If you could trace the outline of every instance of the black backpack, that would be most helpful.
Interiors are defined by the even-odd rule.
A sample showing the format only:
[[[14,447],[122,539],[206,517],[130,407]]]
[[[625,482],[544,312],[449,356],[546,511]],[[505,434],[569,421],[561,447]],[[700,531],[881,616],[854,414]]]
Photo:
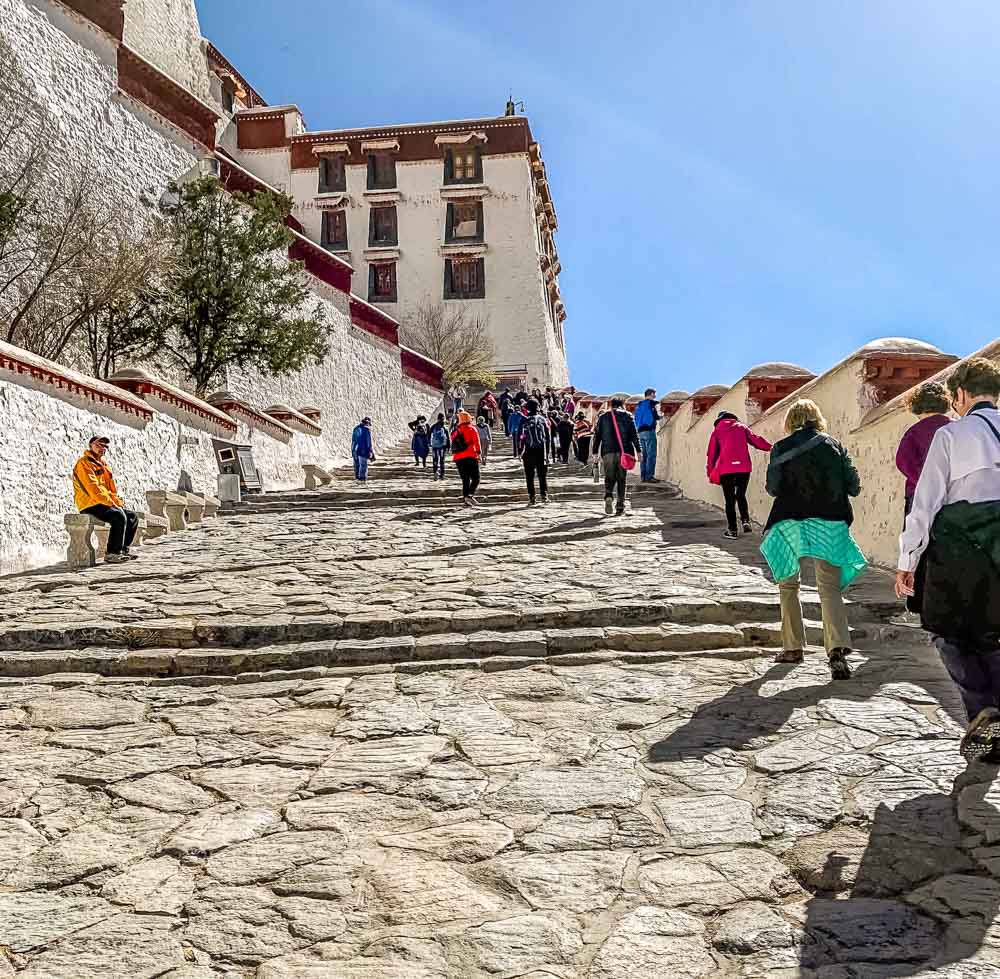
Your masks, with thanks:
[[[534,415],[527,418],[521,426],[521,438],[524,449],[541,449],[545,447],[547,434],[547,422],[539,415]]]

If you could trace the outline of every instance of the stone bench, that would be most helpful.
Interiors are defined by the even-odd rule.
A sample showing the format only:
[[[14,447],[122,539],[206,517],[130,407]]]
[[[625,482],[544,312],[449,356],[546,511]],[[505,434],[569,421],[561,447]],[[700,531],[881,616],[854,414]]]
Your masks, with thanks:
[[[186,512],[190,504],[187,493],[178,493],[162,490],[147,491],[146,496],[150,511],[157,516],[167,518],[170,531],[187,530]],[[202,501],[202,510],[204,505]]]
[[[217,497],[205,494],[204,499],[204,519],[211,519],[216,518],[221,502]]]
[[[324,486],[329,484],[333,481],[333,476],[320,466],[313,464],[303,464],[302,468],[305,474],[305,489],[310,490],[317,489],[320,485]]]
[[[165,517],[157,515],[153,513],[144,513],[145,525],[144,540],[156,540],[166,535],[169,531],[169,520]]]

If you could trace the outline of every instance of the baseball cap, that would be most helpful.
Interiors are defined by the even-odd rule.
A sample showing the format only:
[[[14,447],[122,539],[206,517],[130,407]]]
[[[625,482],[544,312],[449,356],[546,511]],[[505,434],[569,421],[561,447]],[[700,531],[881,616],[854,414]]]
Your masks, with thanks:
[[[101,435],[95,435],[89,439],[88,446],[96,442],[103,444],[106,446],[110,446],[110,440],[108,437]]]

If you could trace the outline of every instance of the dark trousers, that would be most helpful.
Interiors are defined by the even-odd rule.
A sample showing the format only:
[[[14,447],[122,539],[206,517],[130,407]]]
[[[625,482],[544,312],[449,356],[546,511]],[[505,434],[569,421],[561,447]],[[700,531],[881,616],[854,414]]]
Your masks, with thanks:
[[[505,435],[510,435],[509,426],[509,420],[511,413],[510,408],[502,409],[502,418],[504,431]]]
[[[934,642],[946,669],[959,690],[968,717],[970,721],[982,710],[987,707],[1000,708],[1000,649],[984,650],[965,646],[958,642],[935,636]]]
[[[578,461],[583,464],[588,463],[590,451],[591,436],[581,436],[577,439],[576,452]]]
[[[511,433],[512,449],[512,453],[515,458],[519,455],[519,429]]]
[[[729,473],[721,476],[720,482],[725,498],[725,508],[728,526],[730,531],[735,532],[737,528],[737,506],[742,522],[749,522],[749,511],[746,496],[746,492],[750,479],[750,473]]]
[[[129,510],[103,505],[95,505],[81,511],[110,525],[107,549],[107,554],[121,554],[123,550],[127,550],[133,541],[138,527],[138,519],[135,513]]]
[[[480,481],[480,471],[478,459],[472,457],[460,459],[454,461],[462,480],[463,494],[463,499],[474,495]]]
[[[569,453],[572,439],[571,436],[564,436],[560,433],[559,440],[559,447],[560,461],[563,463],[568,463],[569,459]]]
[[[446,447],[432,448],[432,461],[433,471],[435,475],[444,478]]]
[[[525,448],[522,453],[522,459],[524,466],[527,487],[529,498],[532,502],[535,498],[535,478],[537,473],[539,491],[544,500],[547,496],[547,463],[544,448]]]
[[[625,507],[626,486],[627,472],[621,465],[621,453],[602,454],[602,459],[605,481],[605,498],[609,499],[617,494],[617,509],[622,512]]]

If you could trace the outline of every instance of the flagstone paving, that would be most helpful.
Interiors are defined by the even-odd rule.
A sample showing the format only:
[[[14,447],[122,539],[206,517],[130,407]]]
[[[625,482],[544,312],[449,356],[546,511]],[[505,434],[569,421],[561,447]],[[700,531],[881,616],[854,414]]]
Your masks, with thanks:
[[[719,515],[655,487],[641,489],[624,518],[607,518],[584,470],[557,470],[553,504],[527,508],[513,463],[498,459],[486,472],[480,510],[457,507],[454,474],[444,489],[405,465],[400,452],[376,468],[366,488],[341,480],[327,490],[272,495],[142,549],[141,562],[74,573],[58,568],[0,579],[0,978],[336,979],[749,977],[863,979],[901,976],[1000,979],[1000,793],[987,766],[966,767],[956,751],[962,713],[947,679],[922,635],[886,624],[895,608],[885,576],[873,572],[853,594],[854,677],[833,683],[818,649],[800,666],[774,664],[778,607],[752,538],[723,542]]]

